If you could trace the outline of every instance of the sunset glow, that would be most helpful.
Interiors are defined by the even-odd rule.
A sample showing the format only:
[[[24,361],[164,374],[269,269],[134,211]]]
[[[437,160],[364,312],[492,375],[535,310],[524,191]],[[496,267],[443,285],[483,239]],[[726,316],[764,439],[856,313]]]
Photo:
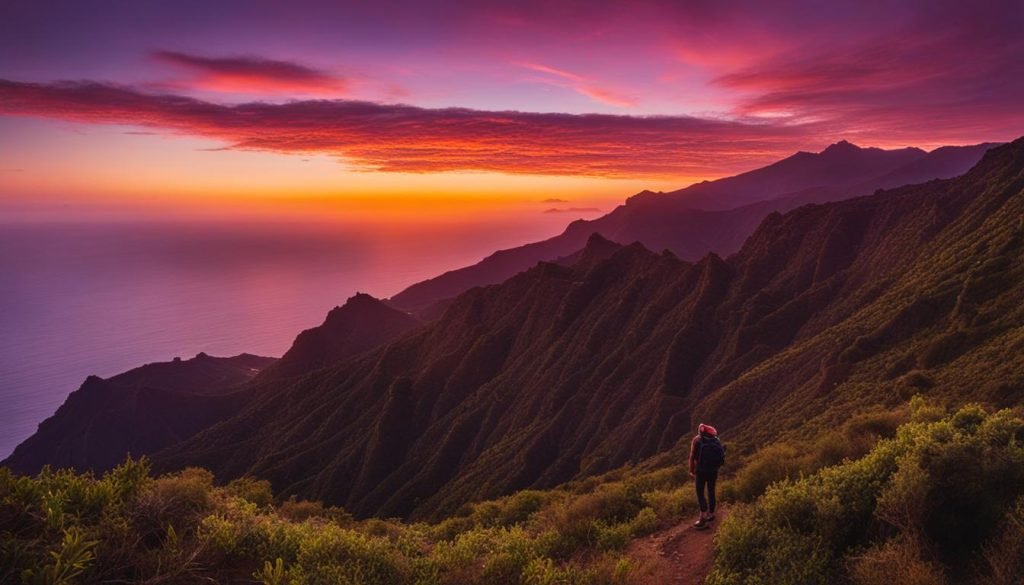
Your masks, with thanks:
[[[1024,0],[0,0],[0,584],[221,583],[391,585],[1024,584]]]
[[[79,207],[128,205],[255,209],[345,207],[442,215],[471,201],[475,210],[556,194],[581,203],[610,205],[643,188],[669,189],[750,169],[800,150],[817,150],[839,139],[886,147],[942,145],[1011,139],[1024,124],[1024,43],[1019,2],[956,3],[794,3],[781,11],[758,3],[650,2],[595,10],[587,3],[523,3],[501,7],[472,3],[307,3],[300,11],[272,2],[175,3],[158,6],[107,2],[63,6],[60,18],[39,3],[8,3],[0,20],[0,205],[9,210],[72,202]]]

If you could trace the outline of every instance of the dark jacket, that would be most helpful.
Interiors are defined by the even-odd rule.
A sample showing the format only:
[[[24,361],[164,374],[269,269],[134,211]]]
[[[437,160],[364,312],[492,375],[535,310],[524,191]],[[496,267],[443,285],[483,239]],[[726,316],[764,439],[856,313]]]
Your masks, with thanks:
[[[702,438],[717,439],[717,430],[709,425],[701,424],[698,433],[691,442],[691,446],[689,458],[689,470],[691,474],[696,474],[699,458],[699,446]]]

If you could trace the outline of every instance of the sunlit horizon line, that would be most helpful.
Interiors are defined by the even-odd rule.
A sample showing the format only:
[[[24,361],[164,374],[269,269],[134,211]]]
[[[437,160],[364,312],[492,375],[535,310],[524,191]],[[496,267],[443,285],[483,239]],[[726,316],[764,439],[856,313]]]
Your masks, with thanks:
[[[237,219],[241,221],[269,219],[290,219],[304,221],[324,220],[330,222],[345,220],[377,224],[398,224],[422,222],[439,223],[464,223],[469,218],[495,220],[510,216],[525,217],[534,214],[539,222],[550,209],[592,207],[596,209],[577,214],[588,218],[608,212],[622,204],[629,195],[619,196],[557,198],[525,194],[514,196],[483,197],[468,195],[341,195],[277,194],[246,197],[187,197],[176,193],[147,198],[116,197],[109,194],[87,198],[67,195],[41,200],[37,197],[30,201],[0,196],[0,215],[7,219],[17,216],[23,219],[43,217],[50,214],[64,219],[98,217],[173,217],[181,219]],[[574,213],[565,213],[561,218],[570,222]]]

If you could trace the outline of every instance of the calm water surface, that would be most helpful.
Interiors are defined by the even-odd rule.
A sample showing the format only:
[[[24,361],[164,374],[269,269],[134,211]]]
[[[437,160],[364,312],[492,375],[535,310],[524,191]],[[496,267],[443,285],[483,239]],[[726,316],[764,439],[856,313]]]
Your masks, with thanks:
[[[298,332],[321,323],[328,310],[359,290],[384,298],[417,281],[475,261],[494,250],[554,235],[562,230],[567,218],[527,216],[518,219],[477,221],[440,225],[366,227],[340,223],[120,222],[0,223],[0,459],[31,434],[89,374],[108,376],[148,362],[192,356],[201,351],[222,357],[243,352],[280,356]]]

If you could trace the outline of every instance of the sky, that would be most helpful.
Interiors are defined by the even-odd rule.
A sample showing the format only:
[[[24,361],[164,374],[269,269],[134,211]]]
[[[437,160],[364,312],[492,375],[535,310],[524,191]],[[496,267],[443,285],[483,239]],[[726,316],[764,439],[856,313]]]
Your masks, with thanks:
[[[924,146],[1012,140],[1024,132],[1024,2],[925,0],[742,1],[563,2],[558,0],[505,2],[339,1],[0,1],[0,210],[7,214],[58,214],[68,210],[197,213],[323,213],[340,209],[359,217],[415,221],[427,215],[443,218],[467,212],[500,214],[518,203],[558,197],[574,207],[602,206],[643,189],[665,190],[754,168],[801,150],[817,151],[840,139],[883,147]]]

